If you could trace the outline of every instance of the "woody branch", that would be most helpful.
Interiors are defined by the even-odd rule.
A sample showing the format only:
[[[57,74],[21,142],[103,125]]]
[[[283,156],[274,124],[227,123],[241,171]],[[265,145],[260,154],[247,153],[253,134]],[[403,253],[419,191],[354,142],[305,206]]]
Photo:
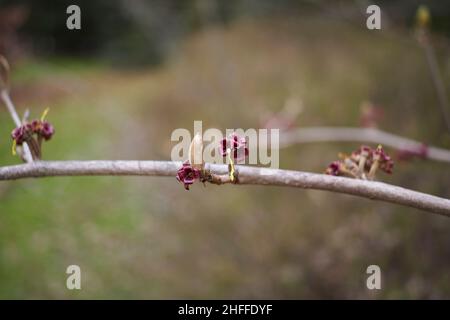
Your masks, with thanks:
[[[401,151],[409,151],[413,152],[419,150],[424,147],[423,143],[418,141],[390,133],[374,128],[342,127],[304,127],[282,132],[280,136],[280,147],[286,147],[294,144],[301,143],[334,142],[356,142],[382,144],[384,146],[388,146]],[[425,146],[426,153],[424,156],[428,159],[444,162],[450,162],[450,150],[445,149],[432,146]]]
[[[360,197],[403,205],[450,217],[450,200],[388,184],[380,182],[360,180],[298,171],[285,170],[244,166],[236,166],[239,185],[261,185],[284,186],[306,189],[314,189],[354,195]],[[36,178],[58,176],[103,176],[108,175],[161,176],[174,176],[181,165],[181,162],[163,161],[37,161],[32,164],[28,164],[0,167],[0,180],[12,180],[32,177]],[[206,168],[216,174],[225,174],[229,171],[227,165],[206,164]]]

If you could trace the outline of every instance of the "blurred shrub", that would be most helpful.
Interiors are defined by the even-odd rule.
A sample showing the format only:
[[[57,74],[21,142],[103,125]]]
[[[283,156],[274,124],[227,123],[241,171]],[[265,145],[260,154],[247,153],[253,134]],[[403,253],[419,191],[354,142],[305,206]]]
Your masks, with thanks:
[[[365,3],[357,1],[341,1],[339,6],[331,5],[325,1],[306,0],[302,1],[286,0],[232,0],[228,1],[214,0],[189,0],[183,1],[169,0],[99,1],[77,0],[43,1],[19,0],[1,0],[0,5],[0,53],[16,57],[20,49],[24,52],[43,55],[95,56],[105,58],[112,63],[126,66],[159,63],[167,53],[176,48],[177,41],[186,34],[205,25],[226,23],[240,16],[251,16],[278,13],[282,15],[300,13],[304,14],[312,10],[324,13],[324,19],[350,18],[356,23],[361,23],[361,16],[365,14]],[[383,12],[383,19],[388,19],[389,23],[412,24],[415,11],[421,1],[381,1]],[[433,17],[433,27],[450,35],[450,6],[442,2],[432,1],[428,3]],[[66,8],[72,4],[80,5],[82,16],[82,30],[68,31],[65,26],[67,17]]]

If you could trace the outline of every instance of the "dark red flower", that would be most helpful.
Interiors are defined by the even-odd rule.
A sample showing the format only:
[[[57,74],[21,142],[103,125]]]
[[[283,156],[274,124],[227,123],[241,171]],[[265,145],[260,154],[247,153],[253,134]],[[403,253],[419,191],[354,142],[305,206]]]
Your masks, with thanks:
[[[248,150],[246,139],[238,136],[237,134],[233,133],[227,138],[222,139],[219,149],[220,154],[224,157],[227,155],[228,150],[230,151],[235,161],[241,161],[245,159],[249,154],[249,148]]]
[[[30,124],[25,124],[21,126],[14,129],[13,130],[11,134],[12,139],[15,140],[16,144],[18,145],[22,145],[25,141],[31,137],[32,132],[32,128]]]
[[[379,163],[379,168],[385,172],[389,174],[392,174],[393,166],[394,166],[394,162],[390,156],[385,153],[384,149],[380,146],[378,146],[378,148],[374,151],[374,155],[373,156],[374,160],[378,159]]]
[[[40,120],[33,120],[30,125],[32,132],[43,138],[47,141],[47,140],[51,139],[55,131],[54,128],[49,122]]]
[[[364,158],[364,165],[363,169],[369,171],[373,163],[373,159],[374,151],[371,147],[363,145],[357,150],[352,152],[350,158],[353,161],[358,165],[363,159],[361,158]]]
[[[373,152],[373,149],[371,147],[367,146],[364,146],[364,145],[360,147],[360,154],[367,157],[371,156]]]
[[[12,139],[15,140],[16,144],[19,145],[23,144],[24,140],[24,130],[22,126],[14,129],[13,130],[11,134]]]
[[[31,128],[33,133],[38,133],[40,129],[41,125],[41,121],[39,120],[33,120],[31,123]]]
[[[331,175],[338,176],[340,172],[340,168],[341,164],[339,161],[334,161],[328,166],[325,172],[326,174]]]
[[[178,181],[183,183],[186,190],[189,190],[189,186],[194,183],[195,180],[200,178],[201,173],[199,169],[194,168],[190,165],[188,161],[186,161],[178,171],[176,177]]]
[[[219,150],[220,153],[224,158],[227,154],[228,139],[227,138],[223,138],[225,139],[222,139],[221,143],[219,144],[221,144]]]
[[[45,121],[41,123],[41,125],[40,130],[38,134],[40,134],[46,141],[50,139],[53,135],[55,131],[54,127],[49,123],[50,122]]]

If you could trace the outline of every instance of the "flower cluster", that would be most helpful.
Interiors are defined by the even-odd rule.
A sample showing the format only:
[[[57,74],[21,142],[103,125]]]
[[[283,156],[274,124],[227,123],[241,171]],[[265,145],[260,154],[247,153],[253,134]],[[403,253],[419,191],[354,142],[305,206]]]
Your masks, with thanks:
[[[373,180],[378,169],[388,174],[392,174],[394,163],[392,159],[384,150],[380,144],[375,150],[367,146],[362,146],[350,155],[340,155],[341,160],[332,162],[327,168],[325,172],[326,174],[338,176],[346,176],[354,178]]]
[[[225,158],[229,153],[235,161],[240,162],[244,160],[248,156],[249,152],[247,145],[246,139],[243,137],[239,137],[236,133],[232,133],[229,137],[226,137],[221,141],[219,149],[220,154]]]
[[[50,139],[54,135],[55,131],[54,127],[50,123],[46,121],[34,120],[30,123],[25,123],[21,126],[14,129],[11,134],[12,138],[16,143],[16,145],[21,145],[29,139],[35,134],[38,138],[44,139],[46,141]]]
[[[202,158],[203,146],[203,142],[201,137],[198,133],[194,138],[189,148],[189,159],[185,161],[177,172],[176,179],[183,184],[186,191],[197,180],[204,183],[209,182],[214,184],[233,183],[237,183],[237,176],[234,165],[234,161],[239,161],[245,159],[248,155],[248,149],[245,138],[241,138],[234,133],[228,137],[224,139],[220,142],[219,151],[222,156],[227,157],[230,161],[228,169],[228,175],[219,175],[211,173],[209,170],[205,169],[205,165]]]
[[[43,140],[47,141],[51,139],[55,132],[54,127],[47,121],[45,121],[45,117],[49,109],[46,109],[42,115],[41,119],[36,119],[30,122],[24,122],[21,126],[16,128],[12,130],[11,136],[13,140],[13,153],[15,153],[15,146],[22,146],[25,141],[29,145],[34,158],[39,159],[41,154],[41,145]]]

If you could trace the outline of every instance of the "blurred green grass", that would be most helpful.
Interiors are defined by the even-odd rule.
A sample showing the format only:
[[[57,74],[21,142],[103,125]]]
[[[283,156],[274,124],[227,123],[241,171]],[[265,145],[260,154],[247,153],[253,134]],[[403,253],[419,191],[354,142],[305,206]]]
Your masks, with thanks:
[[[261,187],[224,187],[195,185],[190,192],[185,192],[175,179],[134,177],[77,177],[2,182],[0,186],[0,298],[362,298],[449,298],[450,234],[446,219],[399,206],[316,191]],[[169,159],[171,146],[170,133],[180,127],[192,130],[193,120],[204,120],[204,128],[260,127],[260,114],[278,111],[289,97],[298,96],[305,106],[297,125],[357,125],[361,101],[371,100],[381,105],[386,115],[381,126],[385,130],[450,148],[449,136],[443,133],[434,95],[421,51],[409,34],[392,31],[389,38],[336,22],[324,23],[312,16],[299,19],[275,19],[243,20],[225,28],[212,27],[192,35],[162,67],[130,71],[112,69],[97,61],[28,61],[13,68],[13,96],[21,113],[27,108],[37,117],[47,105],[51,107],[49,118],[57,130],[53,140],[44,145],[44,159]],[[395,184],[446,197],[450,194],[450,171],[445,164],[416,161],[396,164],[395,175],[381,178]],[[339,151],[350,152],[357,144],[296,145],[280,152],[281,167],[321,172]],[[11,153],[10,133],[13,123],[3,111],[0,122],[0,164],[18,163]],[[372,293],[365,288],[365,270],[369,264],[379,264],[383,272],[383,291]],[[65,289],[65,268],[71,264],[80,265],[82,272],[82,290],[74,292]],[[447,49],[443,45],[438,47],[438,54],[444,55]]]

